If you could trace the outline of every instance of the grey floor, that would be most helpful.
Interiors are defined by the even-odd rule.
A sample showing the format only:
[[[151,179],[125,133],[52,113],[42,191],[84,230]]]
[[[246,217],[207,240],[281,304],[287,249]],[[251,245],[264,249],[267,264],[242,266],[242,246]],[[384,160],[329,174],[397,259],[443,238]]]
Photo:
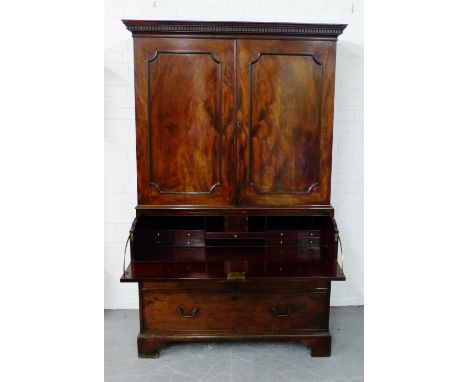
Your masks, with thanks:
[[[138,310],[105,310],[105,381],[133,382],[176,381],[208,381],[277,382],[286,381],[354,382],[363,381],[363,307],[336,307],[331,309],[330,330],[333,337],[331,358],[312,358],[308,349],[299,342],[258,343],[254,342],[240,343],[184,343],[169,344],[161,350],[159,359],[141,359],[137,357],[136,339],[139,329]]]

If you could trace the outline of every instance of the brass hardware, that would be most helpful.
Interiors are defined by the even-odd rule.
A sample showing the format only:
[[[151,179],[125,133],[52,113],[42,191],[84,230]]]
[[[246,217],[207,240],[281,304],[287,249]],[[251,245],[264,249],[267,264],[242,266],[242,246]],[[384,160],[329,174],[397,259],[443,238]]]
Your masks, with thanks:
[[[245,272],[228,272],[227,275],[227,280],[245,280]]]
[[[280,233],[280,236],[283,236],[283,233]]]
[[[176,310],[176,311],[181,317],[186,318],[194,318],[198,311],[198,309],[197,307],[193,307],[191,313],[189,314],[185,314],[184,311],[184,307],[178,306]]]
[[[133,232],[135,228],[138,217],[136,217],[133,222],[125,245],[123,263],[123,277],[125,278],[128,273],[126,269],[126,255],[127,249],[129,242],[133,242],[134,238]]]
[[[192,242],[188,241],[187,240],[187,244],[190,244]]]
[[[123,275],[125,276],[128,272],[126,270],[126,255],[128,244],[132,237],[132,233],[130,232],[129,231],[129,235],[125,245],[124,253],[123,266]]]
[[[234,234],[234,238],[237,238],[237,234]]]
[[[280,318],[284,318],[289,317],[292,312],[294,311],[295,307],[292,305],[288,305],[286,308],[286,312],[284,313],[280,313],[278,308],[277,307],[273,307],[271,310],[273,316]]]
[[[191,236],[191,234],[189,233],[187,233],[187,236]]]
[[[339,247],[340,245],[341,269],[343,275],[344,273],[344,259],[342,246],[341,239],[338,232],[336,233],[335,234],[335,241],[338,241]]]

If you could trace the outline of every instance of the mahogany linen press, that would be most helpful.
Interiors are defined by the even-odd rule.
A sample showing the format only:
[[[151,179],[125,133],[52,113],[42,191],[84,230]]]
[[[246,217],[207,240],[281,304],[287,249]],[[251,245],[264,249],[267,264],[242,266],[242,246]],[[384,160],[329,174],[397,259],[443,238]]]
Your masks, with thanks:
[[[137,340],[139,357],[158,357],[161,346],[174,341],[251,340],[298,340],[311,349],[311,356],[329,356],[331,351],[329,324],[331,281],[345,280],[338,254],[338,231],[330,201],[335,74],[336,41],[347,25],[227,22],[149,21],[123,20],[134,40],[134,58],[138,205],[129,237],[131,260],[120,281],[138,283],[139,296],[140,332]]]

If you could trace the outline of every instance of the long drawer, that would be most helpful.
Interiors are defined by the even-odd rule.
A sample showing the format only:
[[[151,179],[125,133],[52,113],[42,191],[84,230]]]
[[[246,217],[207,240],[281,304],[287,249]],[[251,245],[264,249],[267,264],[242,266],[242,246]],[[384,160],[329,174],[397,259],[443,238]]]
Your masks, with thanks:
[[[244,331],[262,331],[266,332],[293,329],[311,329],[326,330],[328,321],[329,300],[327,291],[291,292],[257,292],[253,293],[221,292],[197,290],[191,291],[158,291],[149,289],[141,292],[141,298],[143,318],[143,330],[169,331],[178,330],[221,330]]]

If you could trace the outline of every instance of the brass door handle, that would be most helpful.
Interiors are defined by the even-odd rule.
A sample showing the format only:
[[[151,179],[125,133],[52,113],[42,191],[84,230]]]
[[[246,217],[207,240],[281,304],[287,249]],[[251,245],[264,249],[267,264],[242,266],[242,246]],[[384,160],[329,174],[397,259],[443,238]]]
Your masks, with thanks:
[[[271,310],[272,314],[276,317],[281,318],[289,317],[290,315],[294,310],[294,306],[292,305],[288,305],[286,308],[286,312],[282,313],[280,313],[280,309],[276,308],[278,307],[273,307]]]
[[[184,308],[180,306],[178,306],[176,310],[176,311],[181,317],[186,318],[194,318],[198,312],[198,308],[197,307],[193,307],[192,310],[190,314],[185,314],[184,312]]]

